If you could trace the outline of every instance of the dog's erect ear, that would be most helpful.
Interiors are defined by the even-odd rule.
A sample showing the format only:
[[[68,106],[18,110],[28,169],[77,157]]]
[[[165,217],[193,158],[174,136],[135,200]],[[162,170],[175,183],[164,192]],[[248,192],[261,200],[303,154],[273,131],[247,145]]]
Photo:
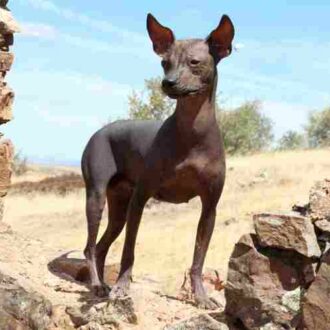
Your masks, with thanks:
[[[173,32],[168,28],[163,26],[149,13],[147,17],[147,29],[151,40],[153,44],[153,48],[155,52],[159,55],[161,55],[165,53],[170,47],[173,43],[175,39]]]
[[[232,50],[232,43],[234,36],[235,32],[233,23],[227,15],[223,15],[219,24],[217,28],[213,30],[206,40],[209,46],[210,52],[218,63],[221,59],[230,55]]]

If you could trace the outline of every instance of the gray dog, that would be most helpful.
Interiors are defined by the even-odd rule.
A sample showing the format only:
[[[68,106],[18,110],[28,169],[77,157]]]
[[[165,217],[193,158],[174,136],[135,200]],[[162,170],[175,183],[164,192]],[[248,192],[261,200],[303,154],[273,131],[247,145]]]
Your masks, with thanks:
[[[118,121],[105,126],[94,134],[88,143],[82,158],[82,171],[86,186],[86,209],[88,225],[88,240],[84,251],[89,265],[92,287],[96,295],[103,296],[109,294],[109,288],[103,283],[103,276],[105,259],[110,246],[118,236],[126,223],[126,235],[121,263],[121,269],[117,282],[110,292],[111,298],[127,295],[134,261],[134,251],[138,229],[145,204],[151,197],[172,203],[184,203],[197,196],[201,198],[202,208],[198,228],[191,272],[191,281],[196,304],[202,308],[212,309],[217,308],[217,303],[208,297],[202,283],[202,270],[206,254],[214,227],[216,214],[216,208],[222,192],[225,179],[225,159],[223,142],[215,116],[215,99],[217,83],[217,63],[231,53],[234,34],[234,27],[228,16],[224,15],[216,29],[205,39],[193,39],[176,41],[173,33],[170,29],[161,25],[150,13],[147,18],[147,29],[155,51],[162,59],[161,63],[164,70],[162,89],[167,96],[177,100],[175,111],[165,122],[153,121]],[[109,219],[108,226],[100,241],[96,244],[100,222],[106,199],[109,207]]]

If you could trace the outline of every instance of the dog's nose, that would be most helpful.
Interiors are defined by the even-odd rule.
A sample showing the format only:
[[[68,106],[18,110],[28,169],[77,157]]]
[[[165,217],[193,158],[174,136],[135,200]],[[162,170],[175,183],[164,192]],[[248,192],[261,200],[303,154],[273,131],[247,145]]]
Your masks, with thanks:
[[[170,88],[175,86],[176,85],[176,81],[175,79],[171,79],[165,78],[162,82],[163,87],[166,88]]]

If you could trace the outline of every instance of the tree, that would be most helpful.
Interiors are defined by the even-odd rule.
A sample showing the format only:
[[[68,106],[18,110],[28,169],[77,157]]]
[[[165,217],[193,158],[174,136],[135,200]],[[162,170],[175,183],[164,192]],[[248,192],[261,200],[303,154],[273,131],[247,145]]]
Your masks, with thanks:
[[[309,146],[313,148],[318,147],[330,146],[330,107],[318,112],[312,112],[309,117],[308,123],[305,129],[307,133],[308,137]]]
[[[256,101],[251,102],[247,102],[233,110],[218,110],[218,122],[221,128],[224,140],[225,148],[229,154],[245,154],[251,152],[261,151],[267,149],[273,140],[272,127],[272,122],[269,118],[262,114],[260,110],[261,106],[260,102]]]
[[[283,135],[278,142],[278,146],[277,149],[280,150],[290,150],[303,148],[305,144],[305,139],[304,135],[294,131],[290,130],[283,134]]]
[[[174,108],[174,101],[166,96],[161,89],[161,79],[162,78],[158,77],[145,80],[145,90],[148,96],[144,97],[144,93],[138,93],[134,90],[129,97],[129,117],[132,119],[150,119],[163,120],[169,116],[173,112]]]

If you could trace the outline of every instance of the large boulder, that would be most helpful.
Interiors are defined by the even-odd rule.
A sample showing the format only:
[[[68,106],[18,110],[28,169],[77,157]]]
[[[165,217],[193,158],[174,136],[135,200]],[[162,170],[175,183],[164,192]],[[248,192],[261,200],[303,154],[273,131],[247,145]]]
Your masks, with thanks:
[[[238,320],[248,329],[291,329],[297,327],[300,321],[300,301],[303,288],[307,285],[306,280],[303,275],[307,266],[312,267],[309,260],[295,252],[264,248],[260,246],[256,235],[249,234],[243,236],[236,245],[230,259],[227,282],[225,289],[226,305],[226,311],[233,319]]]
[[[289,215],[270,214],[264,213],[266,214],[258,214],[254,215],[254,222],[256,233],[258,237],[258,240],[261,246],[295,251],[306,257],[320,257],[321,253],[313,225],[309,218],[297,215],[287,214]]]
[[[314,330],[330,330],[330,251],[323,256],[321,265],[314,281],[309,288],[304,296],[302,300],[303,326],[303,329]]]

